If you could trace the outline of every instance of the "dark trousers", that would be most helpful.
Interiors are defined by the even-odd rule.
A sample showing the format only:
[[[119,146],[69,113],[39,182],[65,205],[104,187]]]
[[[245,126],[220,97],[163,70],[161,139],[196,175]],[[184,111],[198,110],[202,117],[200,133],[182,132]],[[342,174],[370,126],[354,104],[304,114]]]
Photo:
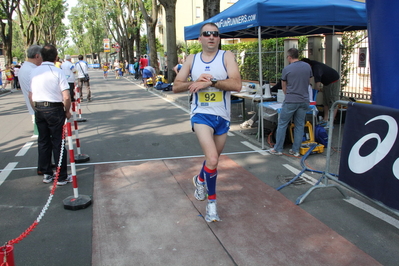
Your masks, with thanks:
[[[90,81],[88,80],[89,81],[84,81],[84,78],[78,78],[78,85],[80,89],[80,98],[84,99],[83,98],[83,86],[86,85],[87,91],[87,100],[90,100],[91,98]]]
[[[75,86],[74,83],[68,83],[70,88],[69,88],[71,100],[71,102],[75,102],[76,101],[75,98],[75,94],[74,90]]]
[[[58,107],[46,107],[35,107],[35,121],[39,132],[38,141],[38,149],[39,163],[38,170],[45,174],[53,175],[53,172],[51,164],[51,157],[53,153],[55,165],[58,167],[61,149],[63,128],[66,118],[64,109],[62,106]],[[67,151],[64,146],[59,179],[59,181],[64,181],[67,177]]]
[[[139,69],[135,69],[135,78],[136,80],[139,79]]]

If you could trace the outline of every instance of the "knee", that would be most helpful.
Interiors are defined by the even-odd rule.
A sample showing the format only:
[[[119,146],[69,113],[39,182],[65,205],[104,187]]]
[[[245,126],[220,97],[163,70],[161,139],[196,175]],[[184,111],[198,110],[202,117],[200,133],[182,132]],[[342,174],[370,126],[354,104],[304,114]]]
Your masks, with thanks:
[[[218,164],[219,158],[218,156],[211,156],[206,159],[206,165],[209,169],[213,169],[217,168]]]

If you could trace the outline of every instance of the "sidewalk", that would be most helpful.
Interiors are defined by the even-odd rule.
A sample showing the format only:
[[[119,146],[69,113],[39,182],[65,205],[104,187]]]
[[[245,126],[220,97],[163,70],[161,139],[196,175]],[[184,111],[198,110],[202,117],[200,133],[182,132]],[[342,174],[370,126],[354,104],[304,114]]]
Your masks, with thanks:
[[[202,162],[202,158],[176,159],[124,164],[120,163],[95,166],[94,197],[97,203],[93,205],[93,265],[323,265],[380,265],[378,262],[289,200],[279,192],[264,183],[226,156],[222,156],[219,167],[220,173],[218,211],[222,221],[217,223],[207,223],[204,218],[206,202],[196,201],[193,195],[192,173]]]

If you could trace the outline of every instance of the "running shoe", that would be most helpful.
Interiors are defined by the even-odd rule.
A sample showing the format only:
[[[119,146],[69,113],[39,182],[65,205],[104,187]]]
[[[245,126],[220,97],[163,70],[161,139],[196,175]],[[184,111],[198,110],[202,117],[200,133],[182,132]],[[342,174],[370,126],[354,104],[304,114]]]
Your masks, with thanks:
[[[47,184],[52,182],[53,180],[53,175],[44,174],[43,179],[43,183],[46,183]]]
[[[206,199],[207,195],[205,185],[205,181],[204,183],[200,183],[198,180],[198,175],[195,175],[193,178],[193,183],[196,188],[194,194],[195,198],[200,201],[202,201]]]
[[[73,176],[69,174],[66,179],[62,181],[58,181],[57,184],[59,186],[63,186],[67,184],[67,183],[71,183],[73,181],[72,177]]]
[[[294,152],[291,148],[289,151],[289,154],[295,156],[295,157],[299,157],[300,155],[300,153],[298,152]]]
[[[282,154],[282,152],[279,152],[275,150],[272,148],[270,149],[269,149],[266,151],[273,155],[281,156]]]
[[[208,201],[208,204],[206,208],[206,213],[205,220],[208,222],[214,222],[221,221],[217,213],[217,209],[216,200],[210,200],[212,201]]]

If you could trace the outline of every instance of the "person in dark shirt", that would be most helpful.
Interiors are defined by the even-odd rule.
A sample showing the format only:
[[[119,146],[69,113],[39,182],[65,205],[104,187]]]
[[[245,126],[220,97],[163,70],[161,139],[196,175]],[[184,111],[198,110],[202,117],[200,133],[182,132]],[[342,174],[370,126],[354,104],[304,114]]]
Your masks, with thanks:
[[[314,78],[315,85],[315,89],[323,92],[323,103],[324,115],[323,120],[319,122],[322,126],[326,126],[328,123],[329,111],[334,102],[339,100],[340,81],[339,83],[340,76],[338,72],[334,69],[320,62],[306,58],[301,59],[310,65],[312,69]],[[334,115],[333,119],[336,117],[337,109],[334,110]],[[324,86],[321,89],[321,84]]]

